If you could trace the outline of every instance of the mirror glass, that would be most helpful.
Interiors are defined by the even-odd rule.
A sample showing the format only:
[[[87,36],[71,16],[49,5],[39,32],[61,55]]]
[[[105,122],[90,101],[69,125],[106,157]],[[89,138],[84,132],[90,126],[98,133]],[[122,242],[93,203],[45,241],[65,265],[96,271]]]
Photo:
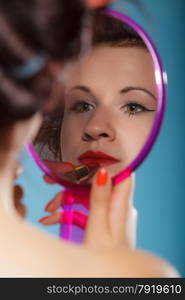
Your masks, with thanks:
[[[148,46],[141,36],[126,18],[121,17],[117,18],[116,14],[97,12],[93,17],[92,45],[88,51],[76,61],[68,65],[63,71],[61,78],[56,84],[54,92],[57,103],[54,109],[45,112],[40,130],[33,142],[34,148],[41,162],[59,182],[63,185],[68,183],[83,184],[91,183],[93,177],[99,167],[105,167],[114,179],[138,159],[149,140],[156,121],[157,112],[159,108],[158,85],[154,59]]]

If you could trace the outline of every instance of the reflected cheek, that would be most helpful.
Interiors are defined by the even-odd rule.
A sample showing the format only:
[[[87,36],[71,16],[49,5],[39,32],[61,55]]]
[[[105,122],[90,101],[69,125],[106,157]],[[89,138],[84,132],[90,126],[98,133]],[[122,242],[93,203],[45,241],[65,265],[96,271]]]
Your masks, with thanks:
[[[138,155],[145,144],[148,137],[150,133],[150,130],[152,126],[152,122],[145,122],[146,120],[143,122],[140,120],[136,122],[136,120],[129,120],[129,122],[123,122],[117,126],[117,133],[115,143],[110,143],[109,147],[108,148],[111,154],[116,157],[120,159],[120,162],[118,163],[107,166],[106,168],[111,176],[114,176],[123,171]]]
[[[150,133],[151,125],[150,127],[145,125],[146,126],[138,126],[134,127],[128,131],[125,135],[125,145],[126,163],[127,165],[131,163],[137,156],[144,146]]]
[[[71,122],[65,122],[62,127],[60,139],[61,151],[61,156],[63,161],[69,161],[73,163],[77,163],[76,158],[76,153],[80,152],[79,151],[79,143],[80,129]]]
[[[119,135],[119,144],[120,146],[118,150],[120,154],[121,163],[114,166],[112,166],[112,168],[117,169],[119,169],[119,171],[130,164],[137,156],[145,144],[148,137],[149,137],[151,126],[149,123],[147,127],[146,124],[144,124],[139,126],[139,124],[134,124],[130,125],[129,123],[129,125],[122,129],[122,133],[120,130]]]
[[[68,137],[72,137],[71,132],[71,128],[66,126],[63,126],[61,131],[60,142],[61,148],[61,152],[62,160],[65,161],[71,161],[72,151],[72,150],[74,147],[73,143],[74,139]]]

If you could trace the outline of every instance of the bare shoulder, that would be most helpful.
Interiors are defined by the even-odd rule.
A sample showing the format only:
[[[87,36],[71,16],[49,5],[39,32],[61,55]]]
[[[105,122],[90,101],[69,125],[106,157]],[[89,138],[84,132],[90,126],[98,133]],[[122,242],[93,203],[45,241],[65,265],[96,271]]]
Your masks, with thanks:
[[[139,250],[131,250],[131,251],[127,253],[127,262],[128,272],[132,278],[134,275],[135,277],[160,278],[166,277],[167,278],[177,278],[181,277],[179,272],[177,270],[171,263],[164,259],[158,256],[148,252]]]
[[[84,277],[88,276],[93,277],[106,277],[133,278],[179,278],[180,276],[179,272],[177,271],[175,267],[165,260],[151,253],[144,251],[127,249],[123,248],[117,249],[111,248],[113,249],[94,249],[94,251],[88,251],[83,257],[83,263],[81,264],[80,273],[76,275]]]

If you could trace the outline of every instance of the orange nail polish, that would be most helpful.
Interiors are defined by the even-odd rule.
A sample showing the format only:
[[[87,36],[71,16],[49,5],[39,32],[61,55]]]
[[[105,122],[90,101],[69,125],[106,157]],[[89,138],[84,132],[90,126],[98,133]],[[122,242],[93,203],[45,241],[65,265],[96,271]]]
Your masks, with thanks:
[[[47,224],[47,221],[48,217],[44,217],[40,219],[39,222],[43,224]]]
[[[99,169],[97,175],[97,179],[96,181],[97,185],[105,185],[107,183],[108,177],[108,173],[105,169],[101,168],[103,169]]]
[[[108,4],[112,1],[110,0],[86,0],[88,7],[93,9],[96,8],[107,5]]]
[[[52,209],[52,204],[49,202],[45,207],[45,211],[47,212],[50,208],[50,205]]]

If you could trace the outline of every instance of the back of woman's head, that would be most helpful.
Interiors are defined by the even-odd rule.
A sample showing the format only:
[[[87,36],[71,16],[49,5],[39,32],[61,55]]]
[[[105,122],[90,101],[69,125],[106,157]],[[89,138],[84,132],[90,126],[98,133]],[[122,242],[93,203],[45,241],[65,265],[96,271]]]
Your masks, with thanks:
[[[48,98],[51,91],[52,79],[46,63],[50,58],[63,61],[63,62],[74,57],[79,53],[81,45],[81,35],[83,24],[87,14],[87,11],[84,4],[84,0],[75,0],[71,1],[61,0],[0,0],[0,129],[4,129],[11,126],[14,122],[25,119],[30,117],[41,108]]]

